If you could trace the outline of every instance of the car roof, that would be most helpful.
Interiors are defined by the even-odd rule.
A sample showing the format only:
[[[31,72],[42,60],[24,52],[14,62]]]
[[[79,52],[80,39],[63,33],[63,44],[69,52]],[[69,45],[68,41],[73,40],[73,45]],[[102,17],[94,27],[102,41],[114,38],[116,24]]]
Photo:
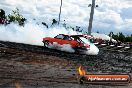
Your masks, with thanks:
[[[73,37],[83,37],[88,38],[92,38],[92,36],[90,35],[82,35],[84,34],[76,35],[70,35],[62,34],[58,34],[61,35]]]
[[[85,35],[69,35],[72,37],[83,37]]]
[[[58,34],[60,35],[69,36],[73,37],[71,36],[85,36],[83,35],[70,35],[64,34]]]

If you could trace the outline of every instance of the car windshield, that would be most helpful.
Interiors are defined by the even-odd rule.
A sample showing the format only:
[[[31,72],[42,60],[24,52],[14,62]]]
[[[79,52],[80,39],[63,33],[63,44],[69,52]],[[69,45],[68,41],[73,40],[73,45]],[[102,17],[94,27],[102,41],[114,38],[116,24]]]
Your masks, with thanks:
[[[60,34],[60,35],[55,36],[54,38],[63,39],[64,37],[64,36]]]

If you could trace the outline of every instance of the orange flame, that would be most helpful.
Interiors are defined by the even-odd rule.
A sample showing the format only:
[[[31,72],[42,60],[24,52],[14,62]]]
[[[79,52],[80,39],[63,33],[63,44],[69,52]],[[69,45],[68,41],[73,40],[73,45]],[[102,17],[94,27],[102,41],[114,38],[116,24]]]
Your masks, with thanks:
[[[21,84],[17,81],[15,81],[15,84],[16,88],[21,88],[20,85]]]
[[[78,70],[80,75],[80,76],[84,76],[86,73],[82,66],[79,66]]]

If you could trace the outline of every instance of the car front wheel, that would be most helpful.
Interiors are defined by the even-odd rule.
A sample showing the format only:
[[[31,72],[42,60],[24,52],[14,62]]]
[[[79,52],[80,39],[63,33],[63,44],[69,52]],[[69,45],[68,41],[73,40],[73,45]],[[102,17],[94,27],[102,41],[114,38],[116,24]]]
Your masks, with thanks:
[[[50,43],[48,42],[50,41],[44,41],[44,47],[47,47],[48,48]]]
[[[75,51],[75,53],[79,54],[79,52],[78,47],[76,47],[72,49],[76,50]]]

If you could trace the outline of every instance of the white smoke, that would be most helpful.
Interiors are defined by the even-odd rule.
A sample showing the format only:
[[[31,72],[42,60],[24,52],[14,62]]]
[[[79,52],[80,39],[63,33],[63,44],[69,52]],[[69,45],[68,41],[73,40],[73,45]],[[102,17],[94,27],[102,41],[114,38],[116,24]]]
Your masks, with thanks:
[[[47,29],[48,28],[46,28],[42,25],[38,25],[32,22],[27,22],[29,23],[26,23],[24,27],[21,27],[17,25],[12,23],[6,26],[2,25],[0,25],[0,40],[7,41],[15,42],[20,43],[22,43],[34,45],[43,45],[42,40],[43,37],[53,37],[59,34],[76,34],[78,33],[70,29],[68,29],[66,30],[65,28],[61,27],[55,27]]]
[[[97,55],[99,52],[99,50],[94,44],[90,43],[90,49],[85,52],[85,54],[90,55]]]
[[[72,45],[68,44],[61,45],[56,42],[53,42],[53,44],[49,44],[48,48],[55,49],[68,52],[73,53],[76,51],[70,46]]]
[[[10,24],[6,26],[0,26],[0,40],[7,41],[15,42],[20,43],[30,44],[35,45],[42,45],[41,41],[42,41],[43,36],[44,38],[44,33],[42,28],[37,25],[31,24],[33,23],[29,23],[27,24],[23,27],[21,27],[15,24]]]
[[[51,27],[47,29],[47,28],[42,25],[39,25],[35,23],[31,22],[27,22],[24,27],[21,27],[15,24],[13,24],[13,23],[6,26],[0,25],[0,40],[4,41],[8,41],[13,42],[22,43],[34,45],[38,45],[43,46],[42,39],[45,37],[53,37],[59,34],[68,34],[72,35],[81,34],[77,32],[72,30],[73,29],[66,29],[63,27],[58,27],[60,26],[55,27]],[[75,52],[73,48],[68,44],[60,45],[55,43],[48,48],[54,48],[62,51],[71,52]],[[86,54],[91,54],[93,55],[97,54],[99,50],[98,49],[95,45],[91,44],[90,50],[88,50]]]

